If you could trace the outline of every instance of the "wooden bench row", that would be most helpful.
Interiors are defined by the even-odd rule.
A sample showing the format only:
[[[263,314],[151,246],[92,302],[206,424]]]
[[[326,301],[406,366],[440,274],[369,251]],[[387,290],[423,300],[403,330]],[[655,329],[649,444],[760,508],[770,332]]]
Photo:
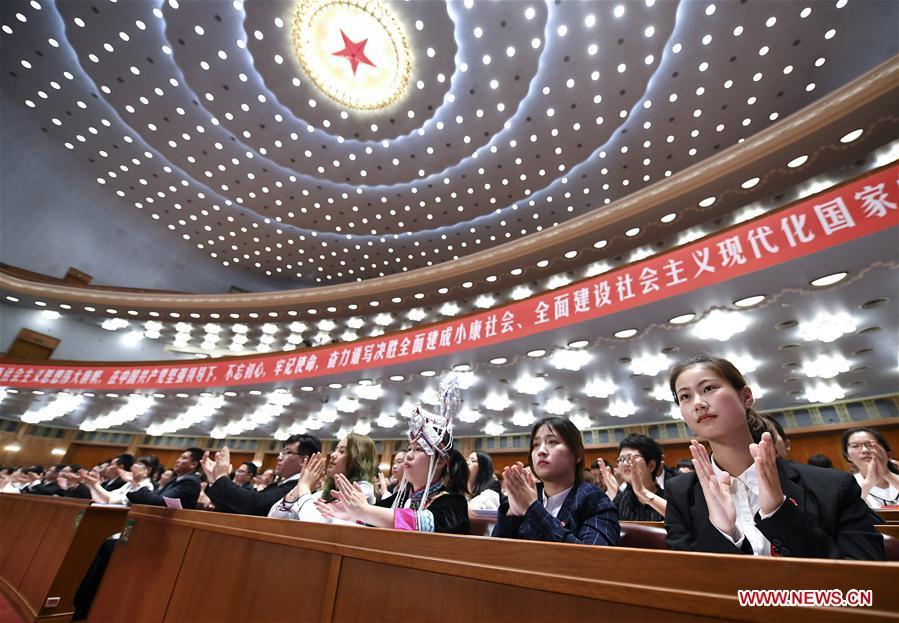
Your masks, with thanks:
[[[895,621],[899,610],[899,563],[778,559],[515,541],[468,536],[422,534],[349,526],[334,526],[224,514],[140,506],[129,509],[87,506],[84,502],[0,494],[0,587],[27,621],[67,621],[72,617],[72,595],[102,541],[124,528],[89,615],[88,623],[235,622],[269,621],[364,622],[397,621],[560,621],[597,619],[687,621],[830,621]],[[874,606],[863,608],[740,607],[736,598],[738,589],[871,589]],[[658,526],[624,524],[623,529],[660,530]]]

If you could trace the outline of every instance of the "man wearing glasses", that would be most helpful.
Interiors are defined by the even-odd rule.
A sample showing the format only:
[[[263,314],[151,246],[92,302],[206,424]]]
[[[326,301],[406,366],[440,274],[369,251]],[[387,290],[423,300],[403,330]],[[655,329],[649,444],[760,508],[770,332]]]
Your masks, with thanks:
[[[205,492],[219,511],[248,515],[267,516],[272,505],[279,500],[294,487],[301,474],[305,458],[321,451],[321,441],[312,435],[298,434],[290,437],[284,441],[275,469],[277,484],[268,487],[262,491],[242,487],[234,483],[228,476],[231,472],[230,453],[227,447],[216,453],[215,458],[210,458],[208,451],[200,464],[210,483]]]

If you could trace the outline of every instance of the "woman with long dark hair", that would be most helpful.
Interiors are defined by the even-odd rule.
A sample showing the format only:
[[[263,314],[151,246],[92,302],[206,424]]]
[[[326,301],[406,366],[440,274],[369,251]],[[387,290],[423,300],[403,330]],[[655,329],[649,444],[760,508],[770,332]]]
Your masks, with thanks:
[[[859,487],[849,474],[783,461],[777,457],[772,436],[753,407],[754,397],[743,376],[730,361],[709,355],[701,355],[673,366],[669,378],[671,391],[685,421],[694,432],[708,440],[712,453],[710,457],[704,446],[694,439],[690,448],[696,472],[671,479],[666,487],[667,507],[665,518],[668,545],[671,549],[736,554],[875,560],[884,559],[883,539],[874,526],[876,518],[861,500]]]
[[[620,535],[617,508],[597,486],[582,481],[584,466],[584,450],[581,432],[567,418],[547,417],[535,423],[530,434],[531,446],[527,468],[520,462],[503,470],[503,487],[509,499],[500,506],[497,523],[491,536],[517,539],[602,545],[617,545]]]
[[[467,458],[469,474],[468,482],[469,506],[470,510],[494,510],[499,508],[501,495],[500,485],[494,474],[493,461],[489,455],[479,451],[472,451]]]

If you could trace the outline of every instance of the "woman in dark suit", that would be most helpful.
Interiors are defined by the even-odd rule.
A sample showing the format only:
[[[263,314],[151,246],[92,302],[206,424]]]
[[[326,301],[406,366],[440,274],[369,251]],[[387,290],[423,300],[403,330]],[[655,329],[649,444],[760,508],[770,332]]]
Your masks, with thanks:
[[[501,504],[492,536],[496,537],[593,545],[617,545],[620,535],[617,508],[599,488],[582,480],[584,465],[584,449],[580,430],[566,418],[548,417],[536,422],[531,431],[531,451],[529,457],[530,472],[520,463],[503,469],[503,487],[509,499]]]
[[[720,553],[871,560],[884,560],[883,539],[874,527],[877,520],[861,499],[858,486],[851,475],[806,465],[785,462],[777,458],[772,437],[752,407],[754,397],[742,374],[728,361],[707,354],[680,363],[672,369],[669,380],[671,390],[685,420],[692,430],[708,440],[712,450],[711,459],[701,444],[693,440],[690,448],[696,472],[672,479],[666,488],[667,508],[665,519],[668,545],[671,549]]]

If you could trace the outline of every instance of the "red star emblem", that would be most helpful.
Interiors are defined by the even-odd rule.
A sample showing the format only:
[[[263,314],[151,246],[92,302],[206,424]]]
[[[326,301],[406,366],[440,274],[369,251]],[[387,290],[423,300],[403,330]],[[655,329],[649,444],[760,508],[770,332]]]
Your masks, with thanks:
[[[344,57],[350,62],[354,76],[360,63],[363,63],[375,67],[377,66],[365,55],[364,49],[368,39],[364,39],[357,43],[350,40],[341,28],[341,33],[344,44],[344,49],[333,53],[333,55]]]

